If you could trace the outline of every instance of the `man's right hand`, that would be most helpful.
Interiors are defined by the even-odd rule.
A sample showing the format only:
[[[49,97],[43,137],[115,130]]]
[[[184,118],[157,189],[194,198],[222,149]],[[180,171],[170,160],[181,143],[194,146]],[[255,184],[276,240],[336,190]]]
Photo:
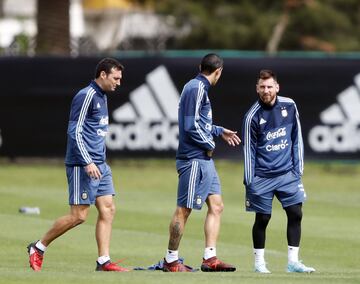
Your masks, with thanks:
[[[237,133],[238,132],[234,131],[224,128],[224,130],[221,136],[228,144],[229,145],[234,147],[235,146],[239,145],[241,142],[240,138],[236,135]]]
[[[96,167],[95,163],[90,163],[92,164],[89,164],[84,167],[86,172],[90,178],[99,179],[101,178],[101,173],[97,166]]]

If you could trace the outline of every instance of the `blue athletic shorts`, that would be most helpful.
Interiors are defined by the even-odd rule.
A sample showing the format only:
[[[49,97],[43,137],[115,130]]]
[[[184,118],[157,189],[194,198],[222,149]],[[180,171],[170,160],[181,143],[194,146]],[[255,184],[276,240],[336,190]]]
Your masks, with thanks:
[[[252,183],[246,187],[246,196],[245,201],[246,211],[253,211],[257,213],[271,214],[272,210],[272,202],[275,195],[281,203],[283,208],[300,203],[303,203],[306,199],[306,194],[300,177],[295,174],[291,171],[283,175],[271,178],[268,178],[255,176]]]
[[[71,166],[73,167],[66,166],[66,171],[68,183],[69,197],[69,205],[86,205],[95,204],[96,197],[107,195],[115,195],[114,185],[113,187],[112,173],[110,167],[105,163],[97,165],[101,173],[101,178],[99,179],[90,178],[86,172],[83,166]]]
[[[176,166],[179,176],[177,204],[180,207],[195,209],[200,210],[209,195],[216,194],[221,194],[221,188],[219,179],[213,160],[194,159],[192,160],[176,160]]]

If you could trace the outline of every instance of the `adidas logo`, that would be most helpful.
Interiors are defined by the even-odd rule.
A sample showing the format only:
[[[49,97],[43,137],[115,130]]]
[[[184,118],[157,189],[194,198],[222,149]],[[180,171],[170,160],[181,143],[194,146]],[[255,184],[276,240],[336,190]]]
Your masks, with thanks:
[[[164,66],[160,66],[146,75],[146,83],[140,86],[130,93],[129,97],[130,101],[115,109],[112,114],[113,119],[116,123],[110,124],[106,142],[107,147],[111,150],[145,150],[154,149],[159,151],[176,150],[178,146],[178,102],[180,96],[167,70]]]
[[[337,95],[337,102],[320,113],[320,120],[325,125],[317,125],[310,130],[308,138],[310,147],[316,152],[326,152],[333,151],[339,153],[351,153],[360,151],[360,82],[360,73],[354,77],[355,85],[349,87]]]
[[[266,123],[267,121],[262,118],[261,117],[259,124],[261,125]]]

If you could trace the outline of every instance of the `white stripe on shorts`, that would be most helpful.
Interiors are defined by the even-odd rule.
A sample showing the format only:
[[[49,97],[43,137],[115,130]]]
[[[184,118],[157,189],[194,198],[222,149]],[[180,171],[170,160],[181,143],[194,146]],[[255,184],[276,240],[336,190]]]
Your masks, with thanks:
[[[187,208],[193,208],[193,203],[195,192],[196,180],[198,168],[198,161],[194,160],[192,163],[189,181],[188,192],[187,204]]]
[[[74,173],[73,171],[74,177],[73,176],[74,182],[74,190],[73,203],[74,205],[78,205],[79,203],[79,194],[80,180],[79,176],[80,172],[79,173],[80,168],[75,166],[74,169]]]

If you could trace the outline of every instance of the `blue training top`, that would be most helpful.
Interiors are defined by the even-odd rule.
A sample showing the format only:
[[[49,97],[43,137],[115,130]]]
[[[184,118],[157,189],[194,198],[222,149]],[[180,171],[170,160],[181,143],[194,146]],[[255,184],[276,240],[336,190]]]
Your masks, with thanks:
[[[103,90],[97,85],[95,81],[92,81],[89,86],[79,91],[75,96],[72,101],[67,133],[67,147],[65,161],[66,166],[84,166],[93,162],[96,164],[100,164],[106,161],[106,154],[105,137],[108,130],[108,118],[107,97]]]
[[[249,185],[252,181],[254,176],[265,177],[272,177],[284,174],[292,170],[300,177],[303,173],[303,143],[300,123],[298,111],[295,102],[289,98],[277,96],[276,103],[272,106],[265,105],[260,99],[255,103],[245,115],[243,123],[242,136],[244,155],[244,184]]]
[[[212,136],[220,136],[223,132],[223,128],[212,124],[212,111],[210,101],[208,97],[208,91],[210,87],[209,81],[200,73],[197,77],[189,81],[184,87],[180,97],[178,113],[179,131],[179,144],[175,159],[191,159],[196,158],[205,159],[209,159],[206,154],[207,150],[215,150],[215,143]]]

